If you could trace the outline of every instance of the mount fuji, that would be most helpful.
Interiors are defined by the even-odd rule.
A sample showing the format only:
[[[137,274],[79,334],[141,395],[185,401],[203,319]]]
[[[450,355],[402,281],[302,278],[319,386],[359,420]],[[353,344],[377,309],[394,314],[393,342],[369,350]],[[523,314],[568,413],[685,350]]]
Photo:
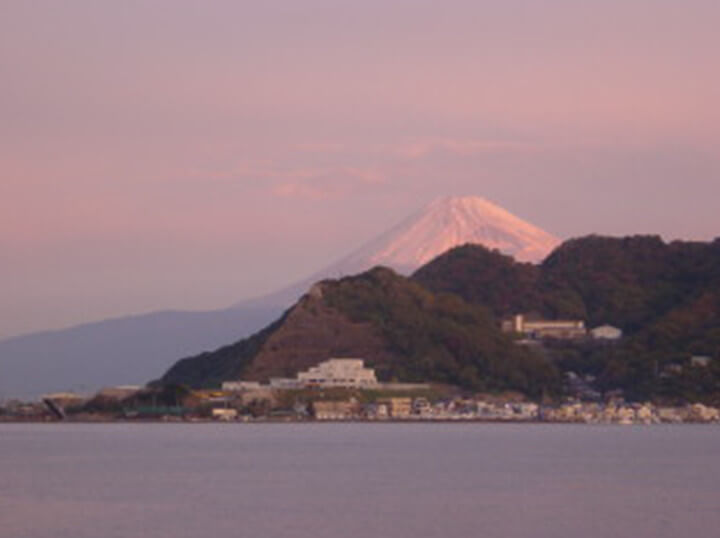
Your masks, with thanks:
[[[406,276],[448,249],[467,243],[480,244],[515,257],[519,261],[540,262],[560,243],[558,239],[480,197],[448,197],[434,201],[393,228],[344,258],[309,277],[269,295],[242,301],[227,309],[203,312],[168,311],[101,321],[58,331],[41,332],[0,341],[0,398],[34,396],[48,391],[63,390],[90,391],[106,385],[140,383],[159,375],[180,358],[236,341],[260,329],[275,319],[318,280],[356,274],[382,264]]]
[[[422,266],[451,248],[469,243],[482,245],[492,250],[496,249],[522,262],[539,263],[561,243],[559,239],[510,213],[506,210],[481,197],[475,196],[439,198],[407,218],[391,229],[342,259],[318,272],[275,293],[240,303],[236,306],[251,304],[262,305],[291,304],[303,294],[313,283],[328,278],[336,278],[357,274],[379,265],[388,267],[403,275],[409,275]]]
[[[388,266],[403,274],[408,274],[451,248],[467,243],[479,244],[491,249],[496,249],[522,262],[539,263],[561,243],[558,239],[483,198],[475,196],[461,197],[447,197],[436,200],[395,227],[340,262],[333,269],[344,269],[351,274],[378,265]]]

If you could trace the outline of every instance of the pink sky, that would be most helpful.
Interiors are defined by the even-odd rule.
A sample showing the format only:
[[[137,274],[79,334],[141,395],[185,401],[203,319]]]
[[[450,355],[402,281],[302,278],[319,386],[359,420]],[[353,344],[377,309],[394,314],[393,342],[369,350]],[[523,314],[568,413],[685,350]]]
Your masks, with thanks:
[[[708,239],[719,235],[720,139],[719,5],[715,0],[561,1],[335,1],[239,2],[104,2],[98,0],[57,2],[4,1],[0,9],[0,307],[0,337],[162,308],[211,309],[285,285],[342,256],[437,196],[477,193],[563,238],[594,232],[612,234],[659,233],[668,238]]]

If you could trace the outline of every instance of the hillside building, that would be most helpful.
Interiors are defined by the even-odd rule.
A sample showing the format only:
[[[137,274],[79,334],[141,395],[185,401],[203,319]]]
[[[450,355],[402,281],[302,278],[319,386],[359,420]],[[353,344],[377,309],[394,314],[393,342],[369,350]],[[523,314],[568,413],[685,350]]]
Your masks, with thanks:
[[[269,384],[270,388],[274,389],[287,390],[299,389],[303,387],[303,385],[298,379],[292,378],[286,378],[274,377],[269,379]]]
[[[267,385],[262,385],[256,381],[225,381],[222,385],[223,390],[235,392],[250,392],[263,389],[294,390],[308,387],[331,388],[339,387],[348,388],[379,388],[380,384],[375,376],[375,371],[371,368],[365,368],[364,359],[340,359],[334,358],[322,362],[303,372],[299,372],[296,377],[271,377]],[[408,387],[414,389],[425,385],[408,384]]]
[[[256,381],[244,381],[241,380],[237,381],[227,381],[223,382],[221,386],[223,391],[229,391],[236,392],[258,390],[262,388],[260,383]]]
[[[309,387],[328,388],[385,388],[401,390],[415,390],[419,388],[428,388],[426,384],[380,384],[376,377],[374,369],[364,367],[364,359],[352,358],[331,358],[297,374],[296,378],[282,378],[276,377],[270,378],[268,385],[262,385],[258,382],[238,380],[222,382],[223,390],[235,392],[251,392],[263,389],[286,390],[295,390]]]
[[[331,387],[342,387],[363,388],[376,387],[378,383],[374,369],[364,367],[364,360],[352,358],[332,358],[297,374],[297,380],[302,386]]]
[[[587,331],[584,321],[580,320],[527,320],[524,315],[517,315],[511,320],[507,320],[503,322],[502,327],[503,332],[520,334],[532,339],[554,338],[561,339],[575,339],[587,337]]]
[[[707,356],[695,355],[690,358],[690,365],[693,367],[700,367],[705,368],[709,366],[711,362],[711,357]]]
[[[590,332],[592,337],[597,340],[618,340],[623,336],[623,331],[616,327],[606,324],[592,329]]]

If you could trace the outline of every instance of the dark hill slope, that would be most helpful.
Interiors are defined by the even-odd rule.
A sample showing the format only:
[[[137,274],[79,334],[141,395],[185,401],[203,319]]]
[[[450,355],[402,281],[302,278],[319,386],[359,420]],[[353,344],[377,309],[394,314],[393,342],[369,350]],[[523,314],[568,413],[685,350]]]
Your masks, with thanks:
[[[491,251],[479,245],[468,244],[452,249],[419,269],[412,275],[412,280],[433,292],[452,293],[458,295],[468,302],[486,307],[498,318],[506,316],[512,313],[538,311],[542,308],[541,296],[538,290],[538,281],[541,273],[539,267],[533,264],[516,262],[512,257],[504,255],[496,250]]]
[[[243,378],[264,380],[272,376],[294,375],[297,371],[333,356],[356,356],[365,358],[383,380],[428,381],[450,383],[477,390],[513,389],[536,395],[557,389],[557,371],[543,359],[522,348],[517,347],[498,330],[492,316],[483,308],[471,305],[454,295],[430,292],[387,269],[378,268],[358,276],[319,283],[277,322],[255,336],[219,350],[179,361],[163,378],[162,382],[209,386],[225,379]]]
[[[710,267],[704,265],[718,255],[711,244],[677,242],[666,245],[658,236],[643,236],[616,238],[592,236],[566,242],[542,263],[539,285],[546,309],[551,315],[581,317],[593,325],[608,323],[619,325],[628,331],[636,331],[684,301],[690,296],[698,293],[712,281]]]
[[[551,349],[561,367],[599,376],[599,389],[623,388],[636,397],[659,395],[688,399],[720,397],[720,239],[710,243],[690,242],[664,243],[659,237],[643,236],[620,238],[590,236],[566,242],[537,267],[520,264],[495,252],[469,245],[452,250],[417,271],[411,278],[434,292],[446,291],[455,293],[469,302],[486,306],[499,318],[522,312],[537,312],[549,318],[583,318],[591,327],[606,323],[621,327],[628,336],[614,348],[558,344]],[[700,370],[685,367],[682,374],[660,375],[669,364],[686,366],[692,353],[714,357],[711,367]]]
[[[550,318],[577,318],[586,320],[590,326],[606,323],[617,325],[631,333],[644,329],[653,321],[717,288],[720,283],[720,240],[710,243],[676,242],[667,244],[656,236],[640,236],[621,238],[591,236],[567,241],[538,266],[516,262],[511,258],[477,245],[470,245],[454,248],[418,270],[411,278],[433,292],[452,292],[469,302],[487,307],[499,318],[522,312],[536,312]]]

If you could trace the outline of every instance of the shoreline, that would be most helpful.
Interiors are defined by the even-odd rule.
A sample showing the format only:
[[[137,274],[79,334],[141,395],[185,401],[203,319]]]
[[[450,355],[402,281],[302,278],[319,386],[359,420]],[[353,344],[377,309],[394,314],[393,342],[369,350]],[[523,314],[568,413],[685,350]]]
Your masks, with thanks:
[[[266,419],[240,420],[218,420],[201,418],[197,419],[160,419],[96,419],[74,420],[6,420],[0,419],[0,426],[7,424],[38,424],[55,425],[92,424],[105,425],[110,424],[167,425],[194,424],[203,425],[210,424],[233,425],[264,425],[281,424],[285,425],[294,424],[312,425],[325,424],[383,424],[387,425],[406,424],[477,424],[524,425],[538,426],[543,425],[607,426],[617,426],[621,427],[632,426],[674,426],[693,425],[720,426],[719,421],[647,422],[600,422],[545,420],[506,420],[466,419],[408,419],[404,418],[376,420],[352,419],[322,420]]]

